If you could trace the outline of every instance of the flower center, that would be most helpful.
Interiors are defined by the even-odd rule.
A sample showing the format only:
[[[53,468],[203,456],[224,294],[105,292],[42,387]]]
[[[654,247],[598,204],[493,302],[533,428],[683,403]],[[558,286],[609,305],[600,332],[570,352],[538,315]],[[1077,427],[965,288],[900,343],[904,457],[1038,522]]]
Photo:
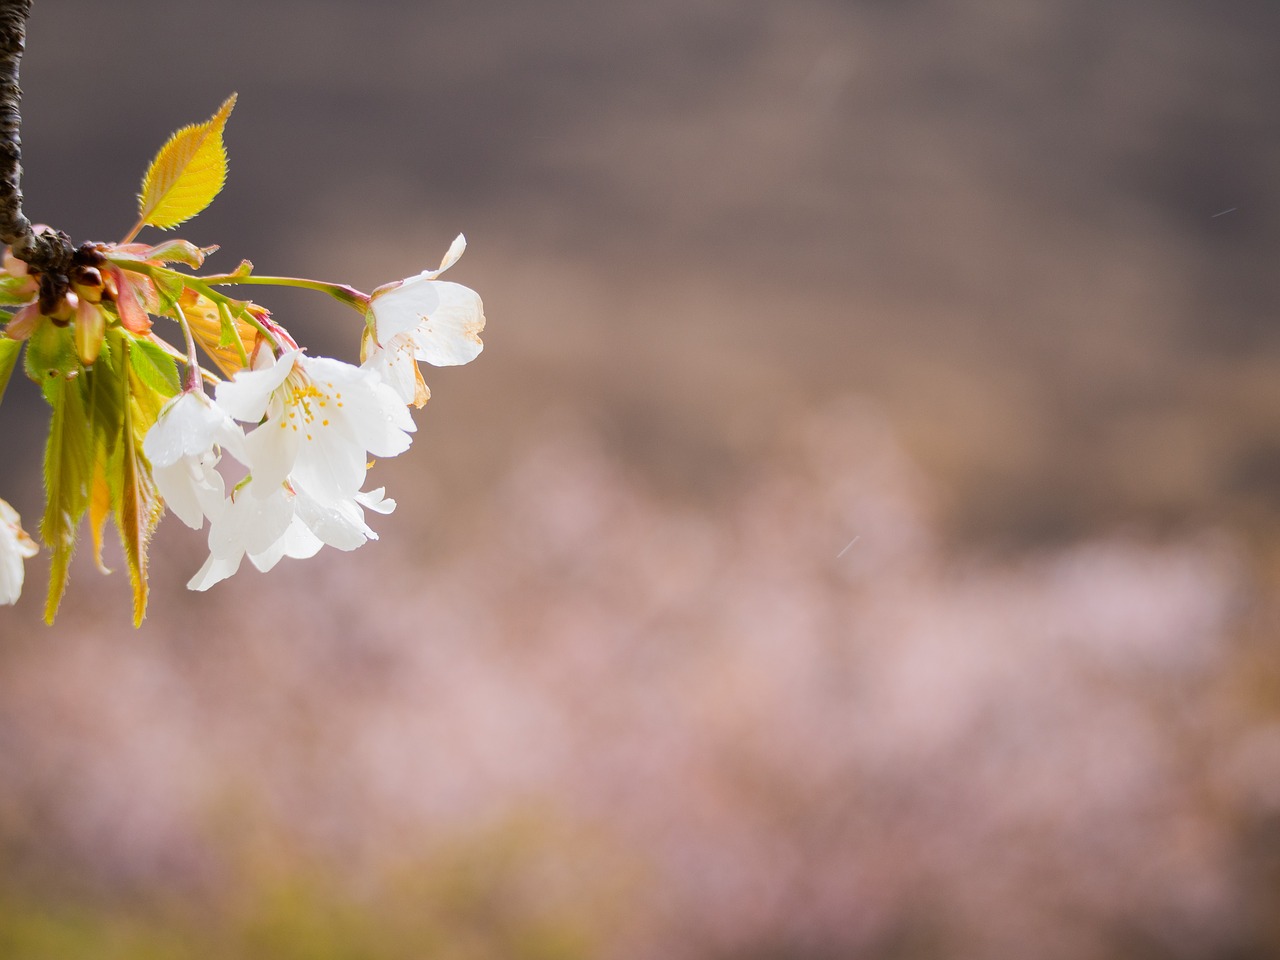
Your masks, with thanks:
[[[342,394],[331,382],[319,385],[296,366],[283,385],[283,398],[285,413],[280,422],[281,428],[304,432],[307,440],[313,439],[312,431],[317,423],[321,427],[328,427],[335,408],[343,408]]]

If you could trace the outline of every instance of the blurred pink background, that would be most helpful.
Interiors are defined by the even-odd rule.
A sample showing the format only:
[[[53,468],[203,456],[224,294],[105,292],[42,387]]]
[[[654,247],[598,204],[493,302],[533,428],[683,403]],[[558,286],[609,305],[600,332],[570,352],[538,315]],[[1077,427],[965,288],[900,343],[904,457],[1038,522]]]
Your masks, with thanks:
[[[181,236],[224,248],[209,264],[375,285],[433,266],[460,230],[470,246],[451,278],[481,292],[489,319],[485,353],[469,367],[425,371],[433,392],[411,452],[373,471],[400,503],[377,542],[188,594],[204,539],[170,519],[153,543],[151,616],[132,631],[125,574],[100,577],[83,551],[56,627],[38,624],[46,558],[28,563],[28,596],[0,614],[0,957],[523,958],[1251,958],[1280,954],[1280,348],[1279,193],[1280,8],[1264,2],[728,2],[246,2],[150,4],[36,0],[23,67],[26,213],[83,239],[117,239],[131,224],[140,173],[172,128],[204,119],[235,89],[227,189]],[[44,407],[29,383],[13,382],[1,411],[0,493],[36,525]],[[311,352],[357,359],[358,318],[291,290],[260,297]]]

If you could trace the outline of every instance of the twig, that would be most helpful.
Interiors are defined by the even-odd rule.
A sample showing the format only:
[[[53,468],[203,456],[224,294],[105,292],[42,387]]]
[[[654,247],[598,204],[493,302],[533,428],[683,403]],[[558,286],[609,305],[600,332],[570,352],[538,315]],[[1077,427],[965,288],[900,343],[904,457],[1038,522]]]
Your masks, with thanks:
[[[67,234],[48,229],[36,231],[22,211],[21,172],[20,107],[19,66],[25,47],[25,27],[33,0],[0,0],[0,241],[10,246],[13,254],[50,279],[52,287],[65,287],[65,277],[70,268],[74,251]]]

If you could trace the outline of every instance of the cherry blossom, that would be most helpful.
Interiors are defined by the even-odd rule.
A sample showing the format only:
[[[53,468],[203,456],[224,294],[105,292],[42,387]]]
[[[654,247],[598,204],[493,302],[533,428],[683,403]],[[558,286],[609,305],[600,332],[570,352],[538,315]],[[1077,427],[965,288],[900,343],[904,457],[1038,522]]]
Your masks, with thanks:
[[[220,383],[216,390],[217,403],[234,418],[249,423],[263,422],[246,437],[247,462],[255,482],[252,489],[261,497],[275,496],[276,488],[287,480],[322,502],[335,503],[353,499],[364,483],[369,455],[388,458],[406,450],[416,426],[394,390],[368,371],[331,358],[309,358],[300,350],[286,350],[276,361],[266,352],[257,369],[239,371],[232,380]]]
[[[153,476],[162,497],[176,516],[193,529],[199,529],[206,517],[221,509],[224,496],[224,483],[216,468],[220,458],[219,451],[225,449],[242,462],[247,462],[242,429],[201,390],[191,390],[169,400],[144,439],[143,449],[153,468]]]
[[[368,317],[370,334],[366,336],[364,367],[372,371],[393,388],[404,402],[420,406],[430,397],[416,365],[417,360],[437,366],[460,365],[475,359],[483,349],[481,337],[485,324],[482,300],[476,292],[460,284],[439,280],[439,276],[459,259],[465,249],[465,238],[460,234],[450,247],[438,268],[379,288],[371,294]]]

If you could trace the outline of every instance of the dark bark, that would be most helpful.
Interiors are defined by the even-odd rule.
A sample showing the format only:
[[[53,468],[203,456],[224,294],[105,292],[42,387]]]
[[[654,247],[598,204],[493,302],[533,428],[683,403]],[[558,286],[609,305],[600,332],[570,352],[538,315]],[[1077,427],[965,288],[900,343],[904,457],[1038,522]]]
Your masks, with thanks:
[[[26,262],[35,270],[51,277],[67,274],[74,248],[65,234],[47,229],[36,232],[22,211],[21,174],[20,106],[19,67],[24,50],[26,22],[33,0],[0,0],[0,241],[9,245],[15,256]]]

